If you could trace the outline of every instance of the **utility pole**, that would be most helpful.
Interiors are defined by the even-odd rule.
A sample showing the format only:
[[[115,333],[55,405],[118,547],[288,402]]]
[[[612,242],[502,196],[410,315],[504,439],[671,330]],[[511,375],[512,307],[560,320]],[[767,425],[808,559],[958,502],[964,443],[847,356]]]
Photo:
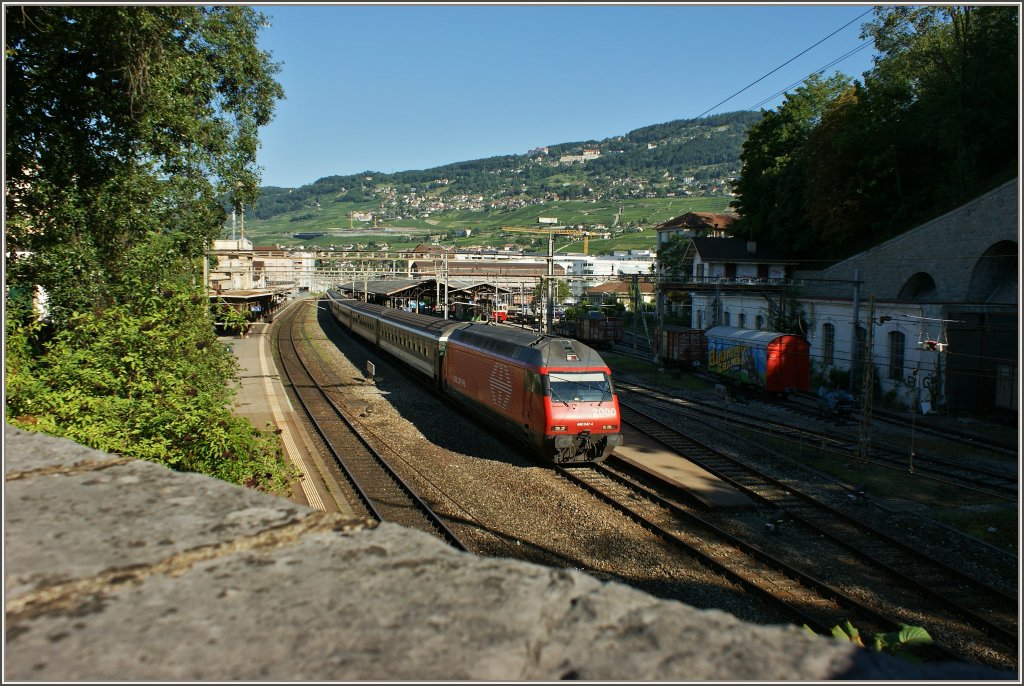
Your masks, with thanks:
[[[856,352],[857,340],[857,331],[859,324],[859,316],[860,294],[859,288],[860,280],[859,269],[855,269],[854,274],[853,316],[852,329],[852,339],[853,344],[851,348],[854,352],[851,364],[851,372],[848,376],[848,391],[853,392],[854,388],[854,370],[857,357]]]
[[[864,461],[868,460],[870,449],[870,419],[873,403],[873,356],[872,352],[874,321],[874,309],[875,297],[873,293],[870,297],[866,337],[866,349],[864,353],[864,369],[863,376],[861,420],[859,435],[858,457]]]
[[[639,275],[634,273],[632,277],[633,301],[633,350],[635,351],[637,347],[637,338],[638,332],[637,319],[640,315],[640,306],[642,301],[639,295]]]
[[[549,232],[548,239],[547,273],[546,284],[546,328],[544,333],[549,334],[553,333],[553,321],[554,305],[552,295],[553,269],[553,250],[554,236],[553,232]]]
[[[444,291],[444,319],[448,320],[449,299],[448,282],[449,278],[448,273],[448,253],[447,248],[443,248],[443,263]]]

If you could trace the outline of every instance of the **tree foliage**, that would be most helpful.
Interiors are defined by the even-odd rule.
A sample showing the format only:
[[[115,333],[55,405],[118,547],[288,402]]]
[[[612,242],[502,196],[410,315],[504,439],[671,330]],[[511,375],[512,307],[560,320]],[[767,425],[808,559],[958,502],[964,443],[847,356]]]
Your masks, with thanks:
[[[685,260],[691,244],[690,238],[682,235],[671,235],[668,240],[659,247],[656,258],[656,264],[661,273],[671,277],[688,276],[685,272]]]
[[[232,388],[224,382],[238,373],[235,357],[218,341],[204,309],[205,299],[182,278],[167,278],[160,290],[143,291],[138,298],[118,298],[119,302],[99,311],[74,313],[50,338],[38,335],[42,325],[22,302],[15,302],[7,320],[7,416],[12,425],[68,438],[101,450],[161,463],[175,470],[197,472],[279,493],[285,491],[287,469],[274,436],[256,430],[248,421],[231,413]],[[151,245],[131,253],[139,265],[145,265]],[[140,286],[149,279],[141,277],[133,280]],[[169,247],[166,237],[156,243]]]
[[[106,284],[118,280],[127,249],[154,234],[173,235],[176,252],[194,257],[201,253],[204,241],[216,235],[226,216],[218,198],[228,195],[237,204],[254,202],[260,178],[255,163],[258,128],[271,120],[275,100],[284,94],[272,77],[278,68],[255,45],[261,16],[244,7],[142,6],[71,6],[5,6],[6,168],[6,248],[28,255],[9,265],[8,278],[41,284],[49,293],[52,318],[58,321],[88,304],[111,305]]]
[[[260,179],[255,162],[259,127],[269,122],[282,91],[273,76],[279,68],[255,44],[263,17],[246,6],[5,6],[7,310],[6,412],[12,424],[72,438],[93,447],[161,462],[175,469],[203,471],[236,482],[280,490],[285,475],[274,440],[229,413],[229,381],[238,374],[233,359],[214,338],[205,290],[198,286],[204,242],[217,235],[225,219],[224,196],[237,205],[254,202]],[[48,297],[44,318],[32,311],[29,295],[41,287]]]
[[[862,35],[872,38],[879,54],[862,84],[837,75],[833,80],[810,79],[752,128],[742,154],[743,164],[734,205],[743,216],[736,230],[784,247],[798,257],[840,259],[950,210],[1016,174],[1018,142],[1018,7],[1001,6],[889,6],[876,8],[873,21],[863,26]]]

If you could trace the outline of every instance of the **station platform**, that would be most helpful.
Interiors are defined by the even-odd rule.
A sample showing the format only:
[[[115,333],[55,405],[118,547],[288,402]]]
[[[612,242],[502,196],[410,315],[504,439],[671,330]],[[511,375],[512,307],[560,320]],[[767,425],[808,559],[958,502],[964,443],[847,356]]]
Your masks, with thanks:
[[[269,339],[271,323],[255,322],[245,335],[219,336],[218,340],[233,352],[240,366],[240,379],[234,405],[234,414],[248,418],[257,429],[279,432],[286,458],[296,467],[300,475],[292,484],[292,501],[323,511],[352,514],[351,509],[341,496],[332,495],[321,475],[326,473],[326,466],[318,449],[294,410],[280,378],[271,353]]]
[[[747,496],[729,484],[663,445],[624,424],[622,430],[624,445],[615,448],[612,455],[639,469],[659,478],[679,488],[709,508],[725,508],[740,509],[754,507],[755,503]]]

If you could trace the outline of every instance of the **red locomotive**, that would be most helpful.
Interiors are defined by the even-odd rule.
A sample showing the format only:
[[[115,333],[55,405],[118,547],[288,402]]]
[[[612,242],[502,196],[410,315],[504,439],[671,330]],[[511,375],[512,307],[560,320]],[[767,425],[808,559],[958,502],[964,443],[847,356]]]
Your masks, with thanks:
[[[407,363],[410,367],[430,377],[443,392],[545,458],[560,464],[602,462],[622,441],[618,400],[613,388],[610,370],[597,352],[578,341],[487,324],[444,320],[351,300],[329,290],[328,301],[333,315],[342,326]]]

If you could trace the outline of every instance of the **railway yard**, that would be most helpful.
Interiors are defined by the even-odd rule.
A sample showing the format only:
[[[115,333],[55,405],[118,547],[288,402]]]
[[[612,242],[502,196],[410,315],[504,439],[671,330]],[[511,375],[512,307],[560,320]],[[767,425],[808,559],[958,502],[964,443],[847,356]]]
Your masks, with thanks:
[[[1019,573],[1016,522],[1019,502],[1016,430],[988,431],[988,438],[933,433],[929,421],[907,423],[879,412],[873,419],[868,443],[858,415],[834,418],[816,411],[813,397],[773,403],[727,397],[709,384],[684,387],[662,374],[663,385],[615,365],[619,354],[609,354],[624,421],[666,453],[697,466],[727,498],[709,498],[636,462],[623,451],[600,464],[562,469],[513,446],[388,357],[343,331],[323,304],[311,299],[294,303],[277,316],[269,334],[280,377],[298,414],[309,416],[309,430],[322,456],[315,476],[333,496],[361,517],[395,522],[435,534],[453,546],[479,555],[516,558],[555,567],[573,568],[700,608],[722,610],[752,624],[795,623],[823,635],[848,621],[864,635],[893,632],[902,624],[925,628],[935,641],[924,659],[957,659],[1006,670],[1018,669]],[[964,513],[985,513],[984,530],[1014,528],[988,543],[957,528]]]

